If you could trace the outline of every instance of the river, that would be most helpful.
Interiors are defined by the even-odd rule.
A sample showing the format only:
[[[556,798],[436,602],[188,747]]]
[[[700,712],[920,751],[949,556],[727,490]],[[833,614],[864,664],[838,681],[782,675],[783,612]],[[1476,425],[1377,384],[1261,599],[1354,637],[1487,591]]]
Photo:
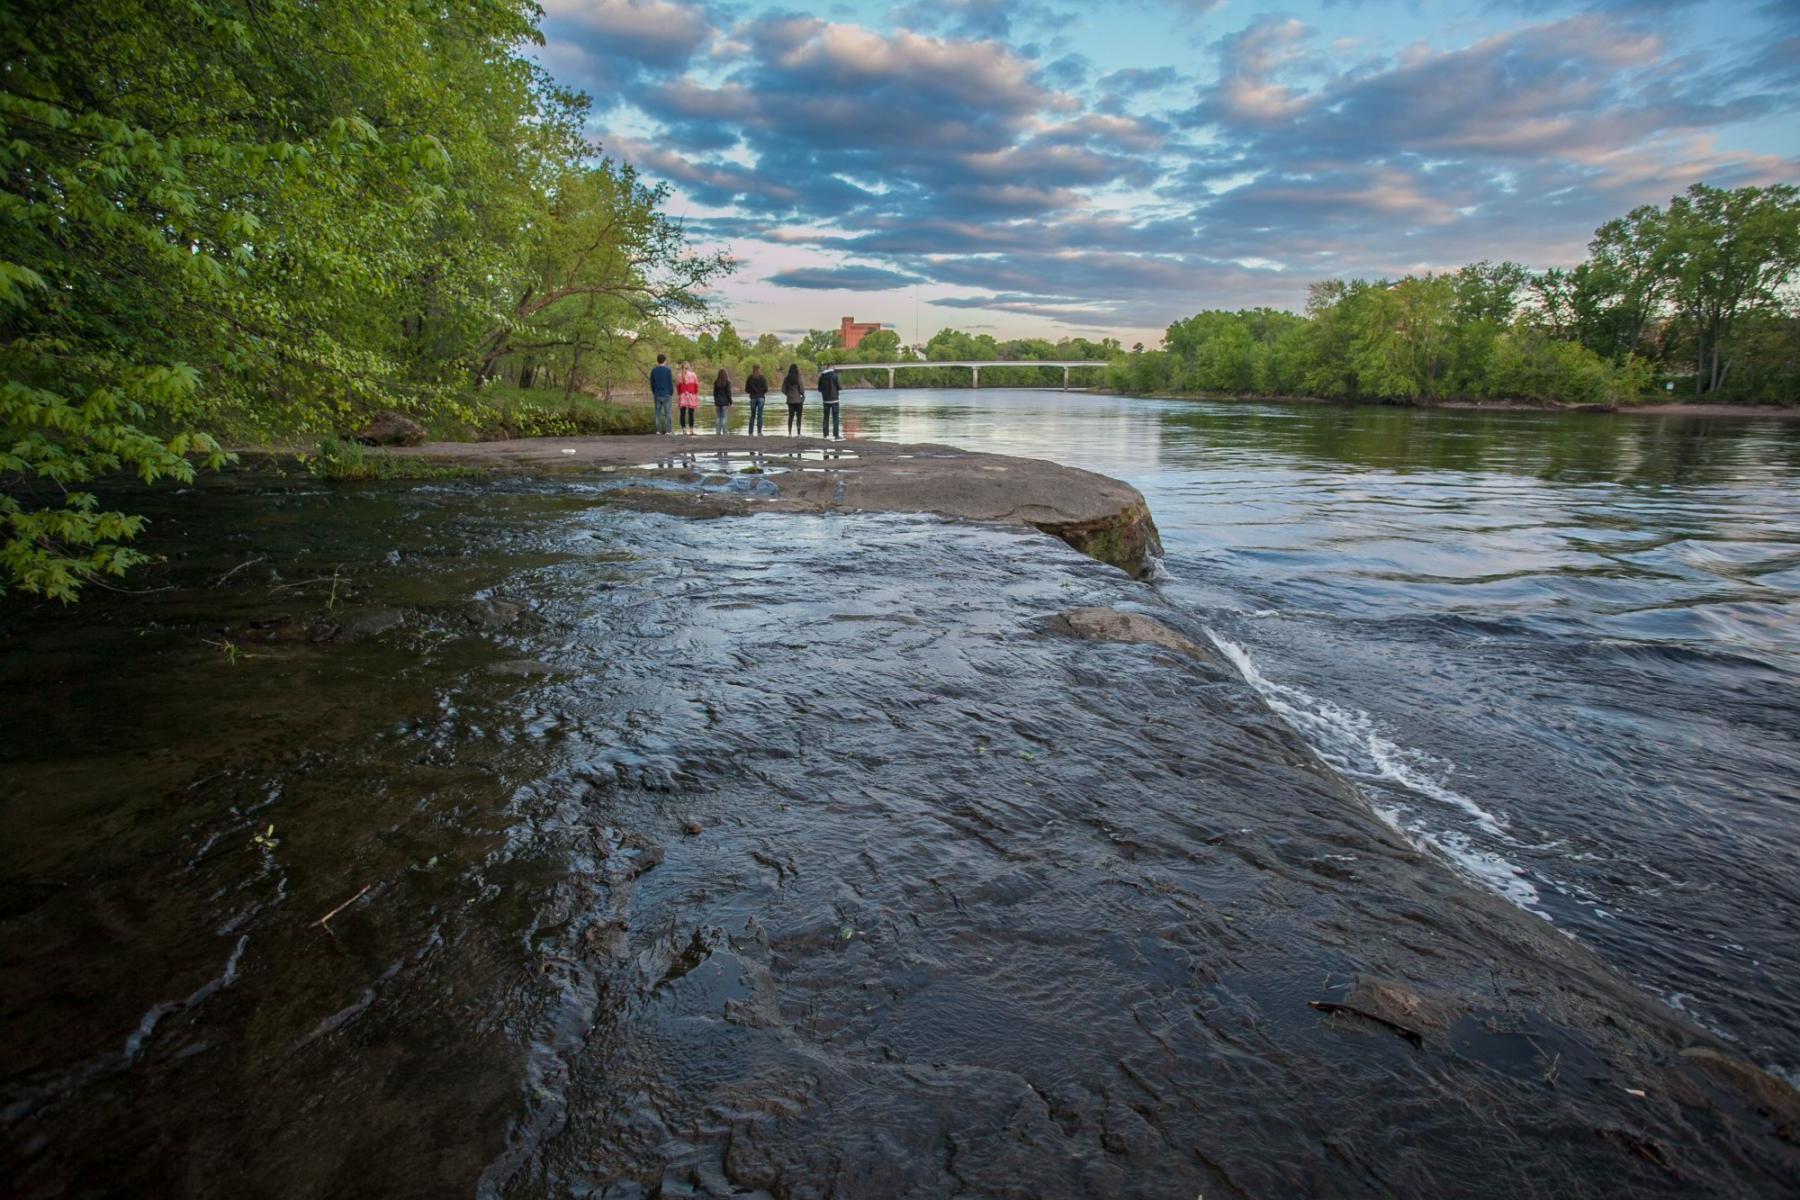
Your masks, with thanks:
[[[1332,764],[1358,780],[1384,817],[1485,884],[1596,948],[1632,978],[1800,1082],[1800,428],[1800,422],[1142,400],[1085,393],[950,390],[853,393],[855,435],[1042,457],[1128,480],[1148,497],[1167,549],[1164,596],[1202,618],[1265,698]]]
[[[1141,584],[1034,531],[877,514],[689,520],[602,504],[608,481],[578,476],[333,486],[244,470],[186,488],[129,492],[162,563],[66,612],[28,603],[0,609],[0,1025],[10,1052],[0,1082],[8,1190],[21,1195],[1438,1196],[1453,1171],[1468,1196],[1778,1196],[1793,1176],[1792,1146],[1682,1097],[1632,986],[1661,997],[1757,1063],[1791,1077],[1800,1059],[1795,670],[1800,664],[1800,425],[1165,402],[1057,392],[850,392],[849,433],[1045,457],[1127,479],[1147,495],[1168,552],[1157,580]],[[1145,611],[1225,653],[1220,667],[1047,633],[1052,615],[1083,604]],[[1320,1012],[1373,976],[1464,997],[1420,1045]],[[779,475],[705,485],[764,490]]]

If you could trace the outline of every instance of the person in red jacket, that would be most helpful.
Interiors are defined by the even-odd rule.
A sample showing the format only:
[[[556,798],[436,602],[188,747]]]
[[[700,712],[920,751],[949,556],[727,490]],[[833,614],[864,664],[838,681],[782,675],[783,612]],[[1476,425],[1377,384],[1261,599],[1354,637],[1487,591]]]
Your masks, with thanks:
[[[697,409],[699,405],[699,379],[689,364],[684,361],[677,387],[681,427],[687,435],[694,435]]]

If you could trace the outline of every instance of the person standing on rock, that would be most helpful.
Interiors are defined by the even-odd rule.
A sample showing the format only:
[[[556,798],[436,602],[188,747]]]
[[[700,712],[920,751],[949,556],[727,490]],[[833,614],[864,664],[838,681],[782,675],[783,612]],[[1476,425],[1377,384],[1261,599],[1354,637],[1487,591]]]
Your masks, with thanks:
[[[821,369],[818,386],[821,394],[823,412],[822,417],[822,438],[841,438],[840,404],[840,384],[834,367],[827,365]]]
[[[750,404],[747,435],[761,435],[764,431],[763,427],[765,402],[769,384],[757,364],[753,364],[745,385],[745,389]]]
[[[689,364],[684,362],[677,390],[681,424],[684,433],[690,436],[694,435],[697,409],[699,404],[699,380]]]
[[[657,354],[657,364],[650,373],[650,385],[653,397],[656,434],[673,434],[674,427],[671,407],[675,392],[675,382],[673,373],[667,365],[667,355]]]
[[[787,433],[791,436],[799,436],[802,432],[801,420],[805,393],[804,387],[797,364],[790,364],[785,377],[782,389],[787,405]]]
[[[718,371],[713,387],[713,400],[716,412],[716,436],[723,436],[727,434],[730,411],[733,400],[733,388],[726,369],[722,368]]]

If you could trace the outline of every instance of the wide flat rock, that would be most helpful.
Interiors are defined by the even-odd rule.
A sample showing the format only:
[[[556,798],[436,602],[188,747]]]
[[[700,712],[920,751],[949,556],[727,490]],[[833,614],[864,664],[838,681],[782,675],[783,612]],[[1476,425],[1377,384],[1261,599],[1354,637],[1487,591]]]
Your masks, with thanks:
[[[1031,525],[1133,574],[1141,574],[1162,548],[1147,506],[1138,490],[1116,479],[1048,461],[968,451],[942,445],[742,436],[692,437],[650,435],[577,438],[540,438],[472,443],[435,443],[394,449],[394,453],[462,465],[508,470],[629,472],[633,477],[695,478],[719,470],[723,456],[741,467],[743,454],[765,455],[774,494],[743,498],[742,504],[703,506],[690,515],[714,516],[763,510],[813,512],[840,511],[924,512],[962,519]],[[681,513],[684,506],[665,497],[643,506]]]

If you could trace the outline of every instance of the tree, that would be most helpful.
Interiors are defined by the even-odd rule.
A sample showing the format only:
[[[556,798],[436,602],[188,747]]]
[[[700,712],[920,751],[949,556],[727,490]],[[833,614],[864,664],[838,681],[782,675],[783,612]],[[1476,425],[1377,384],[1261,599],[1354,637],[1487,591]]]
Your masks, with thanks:
[[[806,336],[801,340],[796,348],[798,356],[815,362],[832,361],[837,352],[843,349],[841,330],[809,330]]]
[[[667,188],[643,186],[632,169],[606,161],[570,167],[556,182],[545,218],[537,226],[518,296],[507,313],[483,339],[477,376],[487,378],[503,356],[529,351],[600,352],[609,362],[623,362],[643,337],[707,312],[701,289],[731,267],[722,254],[701,255],[688,252],[684,229],[661,211]],[[718,337],[729,338],[730,350],[704,347],[704,358],[721,351],[735,357],[744,345],[727,322]]]
[[[1696,395],[1722,388],[1731,364],[1726,350],[1740,318],[1750,314],[1772,314],[1782,307],[1785,292],[1800,269],[1800,189],[1791,185],[1723,190],[1696,183],[1668,205],[1667,226],[1672,301],[1694,337]]]
[[[103,508],[88,485],[113,472],[183,479],[227,459],[212,431],[226,424],[243,440],[354,428],[372,408],[453,409],[471,370],[514,351],[559,355],[570,380],[584,355],[610,355],[642,322],[700,315],[699,289],[724,263],[693,255],[630,172],[590,160],[583,98],[555,87],[522,50],[539,39],[532,0],[425,6],[364,0],[124,0],[74,5],[18,0],[0,8],[0,585],[70,600],[84,583],[142,561],[128,546],[142,520]]]
[[[1673,249],[1667,215],[1653,206],[1642,206],[1623,217],[1600,226],[1590,244],[1590,260],[1576,268],[1571,277],[1571,314],[1577,339],[1596,352],[1618,358],[1636,351],[1650,323],[1654,320],[1672,285],[1669,270]]]

